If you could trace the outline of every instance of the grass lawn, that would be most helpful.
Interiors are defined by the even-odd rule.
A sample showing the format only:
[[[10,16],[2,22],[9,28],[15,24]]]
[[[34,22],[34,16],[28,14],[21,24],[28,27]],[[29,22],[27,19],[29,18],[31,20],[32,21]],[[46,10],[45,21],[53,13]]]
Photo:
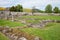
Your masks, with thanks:
[[[4,26],[15,27],[20,26],[24,26],[25,24],[20,23],[22,22],[14,22],[6,20],[0,20],[0,26]]]
[[[0,40],[10,40],[10,39],[0,32]]]
[[[43,40],[60,40],[60,23],[51,23],[47,25],[46,24],[46,28],[42,29],[36,28],[27,28],[21,30],[23,31],[33,35],[38,36]],[[52,24],[52,25],[51,26],[51,24]],[[49,27],[47,27],[47,26],[48,26]]]

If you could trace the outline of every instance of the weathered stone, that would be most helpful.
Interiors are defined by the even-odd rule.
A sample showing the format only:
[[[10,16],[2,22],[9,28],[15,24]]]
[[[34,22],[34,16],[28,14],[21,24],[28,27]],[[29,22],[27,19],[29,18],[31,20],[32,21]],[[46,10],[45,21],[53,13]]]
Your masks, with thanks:
[[[17,40],[18,38],[18,36],[14,36],[14,40]]]
[[[39,37],[35,37],[34,40],[40,40],[40,38]]]
[[[1,31],[4,33],[5,33],[8,31],[6,30]]]
[[[27,40],[25,37],[21,37],[17,40]]]
[[[11,38],[14,37],[15,34],[13,34],[12,33]]]

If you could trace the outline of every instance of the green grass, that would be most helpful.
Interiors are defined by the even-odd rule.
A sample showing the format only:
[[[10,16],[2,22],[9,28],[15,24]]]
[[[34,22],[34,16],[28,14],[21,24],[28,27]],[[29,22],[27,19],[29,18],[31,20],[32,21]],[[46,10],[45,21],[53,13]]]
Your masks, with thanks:
[[[48,20],[46,19],[55,20],[60,20],[60,16],[23,16],[21,17],[26,19],[27,18],[33,18],[37,20]]]
[[[0,32],[0,40],[10,40],[10,39]]]
[[[60,40],[60,23],[49,23],[45,26],[45,28],[41,29],[40,28],[23,28],[23,29],[21,29],[23,32],[26,32],[32,35],[39,36],[42,40]],[[49,18],[50,20],[60,20],[60,16],[22,16],[20,19],[22,20],[22,19],[29,19],[29,18],[32,18],[36,20],[26,20],[27,22],[36,23],[39,22],[39,20],[48,20]],[[11,22],[11,21],[7,21],[7,20],[0,20],[0,26],[10,26],[10,27],[24,26],[25,24],[22,24],[21,22]],[[0,36],[0,38],[2,40],[1,38],[2,38],[2,36]],[[1,34],[0,35],[1,35]],[[3,40],[4,40],[4,39]]]
[[[31,23],[35,24],[39,23],[39,20],[26,20],[27,23]]]
[[[20,23],[22,22],[14,22],[6,20],[0,20],[0,26],[4,26],[15,27],[20,26],[24,26],[25,24]]]
[[[37,23],[41,21],[42,20],[60,20],[60,16],[23,16],[19,18],[19,20],[26,19],[26,22],[29,23]],[[35,20],[30,20],[33,19]]]
[[[33,35],[38,36],[43,40],[60,40],[60,23],[54,23],[50,23],[50,25],[48,23],[48,27],[44,28],[45,29],[33,28],[27,28],[21,30],[23,31]],[[54,25],[51,26],[51,24],[52,24]],[[46,26],[47,26],[47,25],[46,24]]]

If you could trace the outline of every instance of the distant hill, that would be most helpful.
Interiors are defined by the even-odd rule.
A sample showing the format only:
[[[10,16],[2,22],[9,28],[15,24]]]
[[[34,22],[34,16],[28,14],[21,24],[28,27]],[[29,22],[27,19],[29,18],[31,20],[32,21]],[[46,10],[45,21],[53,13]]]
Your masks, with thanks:
[[[23,12],[32,12],[32,9],[27,8],[23,8]],[[35,12],[44,13],[44,11],[37,9],[35,9]]]
[[[23,11],[24,12],[32,12],[32,10],[28,8],[24,8]]]
[[[0,7],[0,11],[6,10],[6,8],[2,7]]]

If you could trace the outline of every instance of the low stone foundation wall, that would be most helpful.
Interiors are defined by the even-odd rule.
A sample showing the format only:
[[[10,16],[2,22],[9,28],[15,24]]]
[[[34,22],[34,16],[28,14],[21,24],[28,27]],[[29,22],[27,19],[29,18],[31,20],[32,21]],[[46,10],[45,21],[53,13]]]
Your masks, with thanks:
[[[33,13],[21,12],[16,12],[4,11],[0,11],[0,19],[7,19],[12,18],[10,19],[23,16],[35,16],[33,15],[37,16],[35,15],[40,16],[42,15],[43,16],[51,15],[56,16],[60,16],[60,13],[35,13],[31,14]]]
[[[44,28],[45,26],[46,25],[51,22],[60,23],[60,20],[42,20],[41,22],[37,24],[33,24],[27,25],[28,27],[39,28]]]
[[[4,27],[0,27],[0,32],[1,32],[11,39],[12,40],[42,40],[38,37],[36,37],[29,34],[25,33],[20,30],[16,28],[10,28]]]

